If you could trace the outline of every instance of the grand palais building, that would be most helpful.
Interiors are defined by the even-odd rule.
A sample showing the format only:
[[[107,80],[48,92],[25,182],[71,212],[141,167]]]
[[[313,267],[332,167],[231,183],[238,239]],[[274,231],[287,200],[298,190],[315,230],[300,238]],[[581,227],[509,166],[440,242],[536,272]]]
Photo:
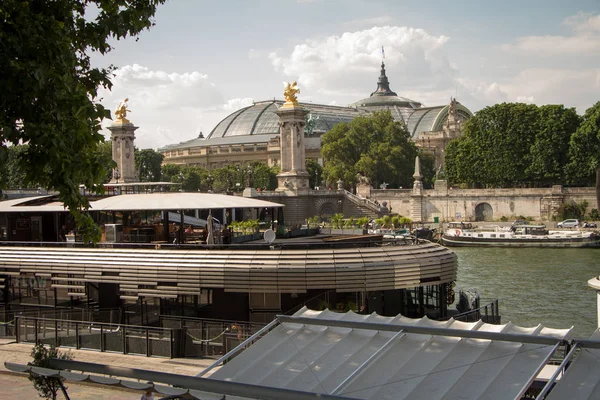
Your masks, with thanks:
[[[443,150],[448,140],[458,137],[461,133],[461,125],[472,115],[471,111],[454,99],[448,104],[430,107],[426,107],[418,101],[398,96],[390,87],[383,62],[376,89],[370,96],[355,102],[346,107],[307,103],[300,104],[309,110],[305,131],[306,159],[317,159],[322,165],[321,146],[321,136],[339,122],[349,122],[358,116],[367,115],[372,111],[389,110],[396,121],[402,122],[418,146],[434,154],[438,168],[443,164]],[[166,146],[160,150],[164,156],[164,163],[195,165],[210,169],[222,167],[229,164],[243,165],[253,161],[265,162],[270,166],[276,166],[280,164],[279,119],[275,112],[284,104],[283,100],[269,100],[257,102],[234,112],[218,123],[206,138],[202,136],[183,142]]]

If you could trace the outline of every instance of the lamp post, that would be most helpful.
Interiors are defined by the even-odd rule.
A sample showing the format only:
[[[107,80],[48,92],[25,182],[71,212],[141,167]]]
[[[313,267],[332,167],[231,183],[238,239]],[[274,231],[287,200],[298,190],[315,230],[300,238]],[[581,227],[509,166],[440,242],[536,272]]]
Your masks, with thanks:
[[[183,187],[184,177],[183,173],[180,172],[179,175],[180,191],[181,192],[183,192]]]
[[[247,187],[252,187],[252,180],[253,170],[251,165],[248,165],[247,168]]]
[[[209,194],[210,193],[212,192],[212,188],[214,180],[214,176],[213,178],[212,174],[209,174],[207,178],[208,190]]]

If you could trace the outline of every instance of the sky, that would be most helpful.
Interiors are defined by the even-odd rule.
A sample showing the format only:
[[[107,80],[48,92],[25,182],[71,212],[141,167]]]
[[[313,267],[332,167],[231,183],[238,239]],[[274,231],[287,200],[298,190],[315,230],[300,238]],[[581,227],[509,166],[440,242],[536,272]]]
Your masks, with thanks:
[[[219,121],[237,109],[262,100],[283,99],[284,82],[298,81],[300,101],[345,106],[366,97],[375,90],[384,48],[386,68],[391,87],[397,94],[431,106],[445,104],[453,97],[473,111],[502,102],[521,102],[539,104],[560,104],[575,108],[580,114],[600,100],[600,0],[514,0],[492,1],[470,0],[441,1],[371,0],[169,0],[157,10],[154,20],[156,25],[138,37],[114,42],[114,50],[105,56],[93,54],[93,66],[115,65],[112,91],[100,90],[100,102],[113,111],[121,100],[129,97],[130,119],[139,128],[136,132],[136,147],[157,149],[163,146],[196,138],[201,131],[205,138]]]

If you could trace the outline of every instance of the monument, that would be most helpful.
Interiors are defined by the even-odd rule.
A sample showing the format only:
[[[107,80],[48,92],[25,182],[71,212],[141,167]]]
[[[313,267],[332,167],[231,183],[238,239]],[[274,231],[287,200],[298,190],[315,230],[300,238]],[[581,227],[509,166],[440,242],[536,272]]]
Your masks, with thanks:
[[[116,120],[107,128],[111,131],[112,149],[112,159],[116,162],[117,166],[113,171],[111,183],[126,183],[135,182],[138,180],[135,172],[134,153],[135,130],[139,128],[135,126],[127,119],[127,113],[131,112],[128,108],[128,98],[120,102],[115,112]]]
[[[279,117],[280,137],[280,151],[281,167],[280,172],[277,176],[278,182],[278,186],[277,191],[293,195],[308,193],[309,189],[309,176],[305,166],[305,158],[304,131],[308,110],[300,106],[297,99],[297,95],[300,91],[296,82],[285,84],[284,96],[286,101],[278,110],[276,113]]]

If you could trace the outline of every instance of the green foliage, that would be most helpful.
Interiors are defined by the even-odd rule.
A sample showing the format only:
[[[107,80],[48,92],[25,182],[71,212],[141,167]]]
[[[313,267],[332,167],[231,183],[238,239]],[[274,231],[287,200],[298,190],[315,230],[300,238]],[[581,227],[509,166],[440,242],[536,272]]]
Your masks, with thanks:
[[[232,221],[228,227],[234,232],[241,232],[245,234],[250,234],[258,232],[260,224],[259,220],[248,220],[244,221]]]
[[[575,201],[571,201],[562,204],[559,208],[555,217],[557,220],[572,219],[585,219],[586,214],[589,204],[586,200],[580,203],[576,203]]]
[[[161,167],[164,157],[161,153],[151,149],[136,150],[135,155],[135,169],[138,173],[138,177],[141,182],[157,182],[161,181]]]
[[[410,136],[403,124],[393,119],[389,111],[380,111],[368,116],[361,116],[356,118],[349,123],[339,123],[323,136],[321,152],[325,160],[323,175],[328,182],[335,182],[340,179],[347,185],[355,185],[358,173],[369,178],[375,188],[385,181],[392,187],[408,186],[412,184],[412,177],[415,157],[418,153],[415,144],[410,140]]]
[[[344,227],[347,228],[354,228],[356,225],[356,220],[352,217],[347,219],[344,222]]]
[[[332,215],[330,219],[331,224],[333,228],[339,229],[342,228],[343,224],[344,217],[343,214],[339,213],[335,213],[337,214]]]
[[[571,160],[566,169],[573,182],[584,182],[596,186],[596,197],[599,205],[600,203],[600,102],[597,103],[586,111],[581,123],[575,134],[571,137],[569,155]]]
[[[32,365],[44,368],[51,368],[51,359],[69,360],[73,359],[70,352],[61,352],[53,345],[47,347],[42,344],[36,344],[32,350],[31,357],[33,358]],[[63,378],[47,377],[33,373],[29,374],[29,380],[32,382],[40,397],[54,400],[57,398],[57,394],[60,389],[60,382],[65,380]]]
[[[500,219],[501,222],[508,222],[508,220],[509,220],[507,216],[502,216]]]
[[[401,217],[399,222],[400,222],[401,225],[409,225],[413,222],[412,221],[409,217],[403,217],[405,216]]]
[[[600,214],[598,210],[599,209],[593,208],[589,214],[589,218],[594,221],[596,221],[600,220]]]
[[[580,120],[574,109],[568,109],[561,105],[536,106],[518,103],[501,103],[481,110],[465,123],[464,136],[449,143],[446,149],[445,164],[448,180],[454,185],[464,184],[471,187],[504,187],[549,185],[562,182],[564,167],[569,163],[569,140],[579,125]]]
[[[306,169],[309,175],[309,187],[314,188],[322,183],[323,168],[316,160],[312,159],[306,159]]]
[[[79,191],[79,185],[84,185],[88,193],[103,193],[102,183],[112,165],[103,164],[95,152],[98,144],[105,141],[101,132],[101,120],[110,116],[110,112],[96,101],[99,87],[111,88],[111,68],[92,68],[90,58],[91,53],[107,54],[112,48],[108,42],[136,35],[153,24],[151,19],[162,0],[141,0],[134,2],[127,0],[63,0],[49,1],[3,0],[0,6],[0,88],[0,162],[7,159],[7,146],[28,143],[26,151],[18,158],[17,163],[24,173],[26,183],[34,183],[59,192],[59,200],[68,207],[82,231],[86,232],[86,240],[99,240],[101,232],[85,212],[89,207],[89,200]]]
[[[174,182],[174,177],[179,176],[179,175],[182,171],[182,167],[181,165],[173,164],[166,164],[161,167],[161,180],[167,182]]]
[[[367,217],[361,217],[357,219],[356,224],[358,228],[363,229],[366,227],[369,222],[369,218]]]
[[[264,190],[273,190],[277,188],[277,173],[279,172],[279,168],[268,167],[268,165],[264,163],[260,162],[255,162],[251,164],[252,173],[251,174],[251,187],[256,188],[260,188]]]
[[[318,216],[314,216],[309,218],[308,217],[307,221],[309,228],[315,228],[319,226],[320,221],[320,217]]]

